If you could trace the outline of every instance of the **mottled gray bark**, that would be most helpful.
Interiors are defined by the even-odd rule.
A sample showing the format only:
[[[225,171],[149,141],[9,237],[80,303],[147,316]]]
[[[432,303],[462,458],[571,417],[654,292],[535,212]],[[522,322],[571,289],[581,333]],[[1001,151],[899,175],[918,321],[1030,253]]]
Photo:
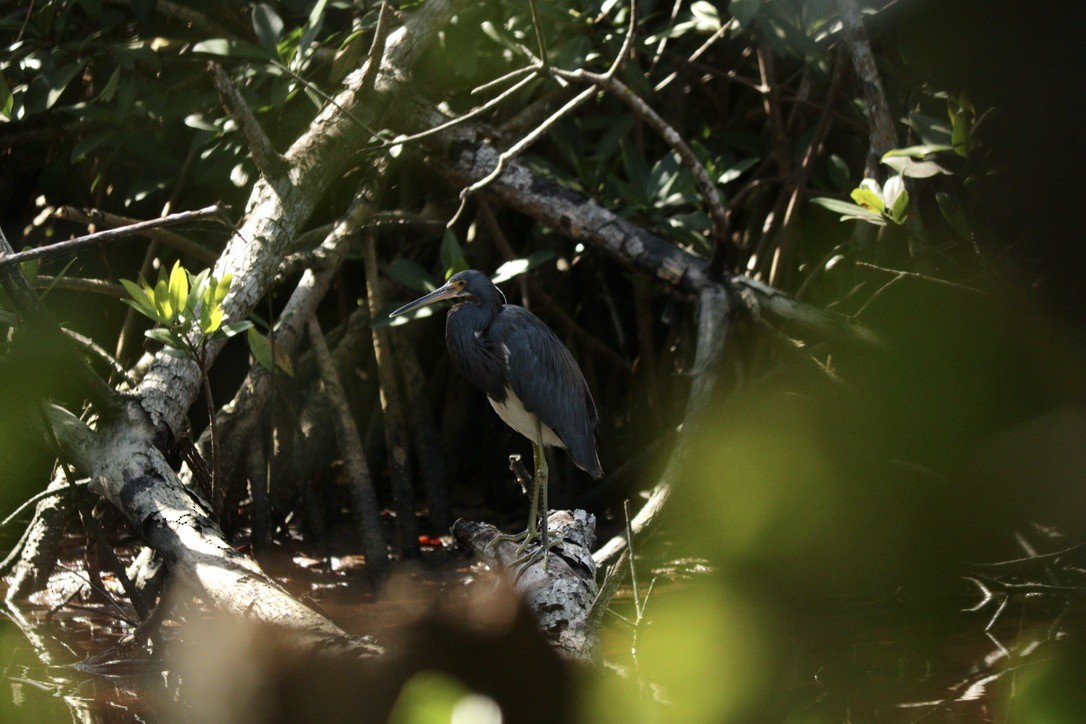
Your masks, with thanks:
[[[597,594],[596,567],[590,552],[595,545],[595,517],[582,510],[570,511],[551,511],[547,519],[551,542],[559,542],[552,550],[545,567],[541,560],[526,566],[517,563],[517,544],[506,540],[494,541],[502,532],[490,524],[458,520],[453,527],[454,537],[462,544],[471,548],[484,560],[508,570],[515,578],[515,586],[534,616],[542,633],[553,647],[564,656],[573,660],[589,662],[598,657],[599,629],[588,620]]]
[[[71,515],[69,498],[65,495],[56,495],[41,501],[35,507],[35,511],[19,549],[12,553],[17,555],[12,569],[6,594],[7,600],[19,600],[38,590],[44,588],[55,567],[61,542]],[[63,475],[59,471],[47,489],[59,489],[69,485]]]

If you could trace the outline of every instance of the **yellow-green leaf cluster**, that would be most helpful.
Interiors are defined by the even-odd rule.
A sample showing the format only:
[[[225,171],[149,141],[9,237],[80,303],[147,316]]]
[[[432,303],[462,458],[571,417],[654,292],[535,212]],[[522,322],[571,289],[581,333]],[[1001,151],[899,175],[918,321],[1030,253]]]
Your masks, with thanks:
[[[180,262],[175,262],[168,272],[161,268],[153,286],[141,277],[138,284],[122,278],[121,282],[131,298],[123,300],[157,325],[145,333],[147,337],[165,344],[168,351],[190,354],[206,341],[215,338],[228,338],[252,326],[249,322],[226,323],[226,313],[223,305],[232,285],[233,275],[227,274],[218,279],[210,275],[210,269],[194,275],[183,267]],[[195,325],[199,333],[194,342],[191,336]]]

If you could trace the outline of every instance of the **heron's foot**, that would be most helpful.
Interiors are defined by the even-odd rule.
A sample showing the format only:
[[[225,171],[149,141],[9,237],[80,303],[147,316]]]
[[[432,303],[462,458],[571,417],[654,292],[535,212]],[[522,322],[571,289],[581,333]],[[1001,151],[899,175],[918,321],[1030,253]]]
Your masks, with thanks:
[[[518,544],[517,555],[520,556],[527,545],[533,538],[540,538],[539,532],[529,529],[520,533],[514,534],[499,534],[486,544],[483,551],[485,555],[489,555],[492,548],[499,542],[510,542]]]
[[[546,572],[550,552],[555,549],[561,546],[562,540],[551,540],[544,545],[542,534],[536,536],[535,540],[540,541],[537,547],[526,553],[521,549],[526,549],[530,541],[526,541],[518,549],[518,558],[515,559],[511,567],[518,568],[518,577],[530,567],[537,564],[542,560],[544,569]]]

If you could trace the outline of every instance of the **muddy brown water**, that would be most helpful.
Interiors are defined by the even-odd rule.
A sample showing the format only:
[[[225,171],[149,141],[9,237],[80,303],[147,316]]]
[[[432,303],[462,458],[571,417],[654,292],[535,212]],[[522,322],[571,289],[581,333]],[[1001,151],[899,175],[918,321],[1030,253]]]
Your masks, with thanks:
[[[902,613],[900,603],[880,602],[841,607],[839,614],[821,615],[789,640],[788,672],[780,683],[780,696],[787,709],[816,721],[1000,721],[1004,699],[1015,683],[1008,657],[1018,657],[1054,635],[1049,608],[1029,605],[1011,606],[987,634],[984,615],[962,613],[960,626],[948,630],[944,622],[929,628]],[[171,699],[184,696],[184,689],[161,661],[142,652],[116,652],[114,648],[131,627],[123,610],[94,599],[42,602],[8,610],[0,650],[0,721],[157,721]],[[268,572],[351,633],[369,634],[380,640],[402,620],[403,600],[377,595],[360,574],[360,558],[308,555],[291,545],[261,559]],[[465,596],[482,571],[466,557],[433,548],[405,575],[420,596],[447,599]],[[622,666],[630,664],[629,627],[617,617],[608,617],[603,657]],[[671,571],[652,595],[668,596],[669,588],[696,585],[697,571]],[[613,609],[630,620],[635,616],[630,588],[623,588],[615,598]],[[184,627],[169,621],[164,629],[167,640],[181,636]],[[72,576],[86,574],[77,564],[68,563]]]

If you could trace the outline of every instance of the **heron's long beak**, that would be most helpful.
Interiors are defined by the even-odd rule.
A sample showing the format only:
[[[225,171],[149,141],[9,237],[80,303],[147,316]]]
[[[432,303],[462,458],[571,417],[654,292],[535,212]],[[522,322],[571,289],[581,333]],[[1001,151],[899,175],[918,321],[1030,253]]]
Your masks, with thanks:
[[[393,317],[404,314],[419,308],[453,297],[457,294],[458,290],[446,284],[430,293],[392,312],[388,317]]]

